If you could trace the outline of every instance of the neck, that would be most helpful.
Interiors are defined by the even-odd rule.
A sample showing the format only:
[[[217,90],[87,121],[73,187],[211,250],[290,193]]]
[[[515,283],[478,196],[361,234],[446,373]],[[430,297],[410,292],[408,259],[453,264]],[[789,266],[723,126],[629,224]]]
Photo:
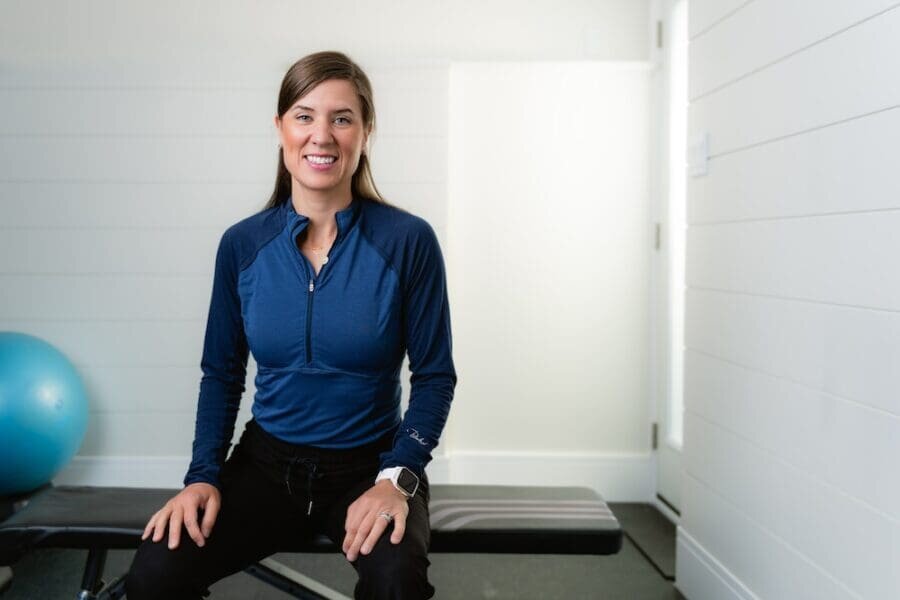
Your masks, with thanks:
[[[327,194],[299,188],[294,181],[291,200],[296,213],[306,216],[309,220],[307,239],[314,240],[321,240],[330,239],[336,235],[337,227],[335,214],[349,206],[352,200],[352,195],[349,189],[336,193]]]

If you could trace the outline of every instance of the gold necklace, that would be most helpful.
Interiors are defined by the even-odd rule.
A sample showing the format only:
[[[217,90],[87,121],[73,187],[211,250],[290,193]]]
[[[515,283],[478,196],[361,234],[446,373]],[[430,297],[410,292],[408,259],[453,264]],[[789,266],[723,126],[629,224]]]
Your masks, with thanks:
[[[324,246],[313,246],[309,244],[308,245],[309,248],[318,258],[320,254],[320,251],[324,249]],[[322,260],[323,264],[328,261],[327,254]],[[335,238],[332,238],[331,242],[333,243]]]

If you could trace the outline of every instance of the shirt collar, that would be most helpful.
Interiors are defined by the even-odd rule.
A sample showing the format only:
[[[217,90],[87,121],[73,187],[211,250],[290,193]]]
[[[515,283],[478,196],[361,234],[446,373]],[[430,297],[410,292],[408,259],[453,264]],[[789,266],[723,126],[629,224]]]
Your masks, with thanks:
[[[342,239],[350,229],[359,212],[360,201],[354,197],[349,206],[335,213],[335,217],[337,226],[337,236],[336,241]],[[286,221],[286,227],[291,230],[292,237],[295,237],[309,225],[309,217],[297,213],[293,206],[291,197],[288,197],[282,205],[282,211],[285,215]]]

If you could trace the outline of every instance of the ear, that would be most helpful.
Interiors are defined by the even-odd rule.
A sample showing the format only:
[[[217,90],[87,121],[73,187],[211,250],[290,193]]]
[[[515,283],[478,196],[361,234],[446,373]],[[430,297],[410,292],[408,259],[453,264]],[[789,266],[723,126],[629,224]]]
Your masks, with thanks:
[[[277,114],[273,117],[273,121],[275,128],[279,146],[282,144],[281,137],[282,139],[281,124],[281,120]]]
[[[368,141],[372,130],[370,126],[364,133],[362,148],[363,148],[363,154],[366,154],[368,149]]]

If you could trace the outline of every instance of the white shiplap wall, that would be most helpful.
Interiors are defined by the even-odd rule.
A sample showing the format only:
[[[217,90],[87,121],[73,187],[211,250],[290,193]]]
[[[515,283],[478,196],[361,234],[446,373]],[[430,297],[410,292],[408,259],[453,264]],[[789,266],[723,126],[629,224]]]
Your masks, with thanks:
[[[216,244],[224,228],[261,207],[271,189],[276,163],[276,138],[271,126],[279,83],[286,67],[308,52],[335,48],[347,52],[367,70],[375,89],[379,123],[372,151],[377,184],[387,199],[427,219],[446,242],[448,69],[452,60],[642,60],[647,50],[647,5],[629,0],[593,2],[436,2],[346,2],[338,9],[325,3],[178,1],[120,3],[112,0],[34,2],[10,0],[0,11],[0,329],[25,331],[46,338],[71,357],[85,377],[92,403],[89,432],[78,457],[59,480],[124,485],[178,485],[187,465],[200,373],[199,366]],[[248,416],[254,374],[252,360],[241,418]]]
[[[900,189],[895,148],[900,130],[900,5],[894,1],[814,2],[810,0],[731,2],[696,1],[690,5],[690,137],[708,131],[711,157],[707,176],[689,180],[685,403],[685,472],[678,558],[678,586],[689,598],[881,599],[900,598],[900,478],[895,464],[900,452],[900,292],[896,258],[900,252]]]
[[[270,190],[277,149],[271,122],[280,74],[248,76],[245,82],[171,83],[165,74],[99,63],[76,69],[9,69],[1,95],[7,109],[0,117],[0,193],[3,208],[0,241],[0,285],[4,289],[0,329],[24,331],[51,341],[71,358],[83,373],[92,403],[89,429],[79,455],[61,481],[110,481],[176,485],[192,437],[202,343],[217,239],[228,225],[261,208]],[[446,67],[398,68],[383,65],[369,71],[386,107],[373,146],[374,169],[383,194],[427,218],[443,236],[445,203],[446,139]],[[133,457],[144,469],[130,478],[110,467],[109,457]],[[255,373],[252,361],[241,421],[248,417]]]

